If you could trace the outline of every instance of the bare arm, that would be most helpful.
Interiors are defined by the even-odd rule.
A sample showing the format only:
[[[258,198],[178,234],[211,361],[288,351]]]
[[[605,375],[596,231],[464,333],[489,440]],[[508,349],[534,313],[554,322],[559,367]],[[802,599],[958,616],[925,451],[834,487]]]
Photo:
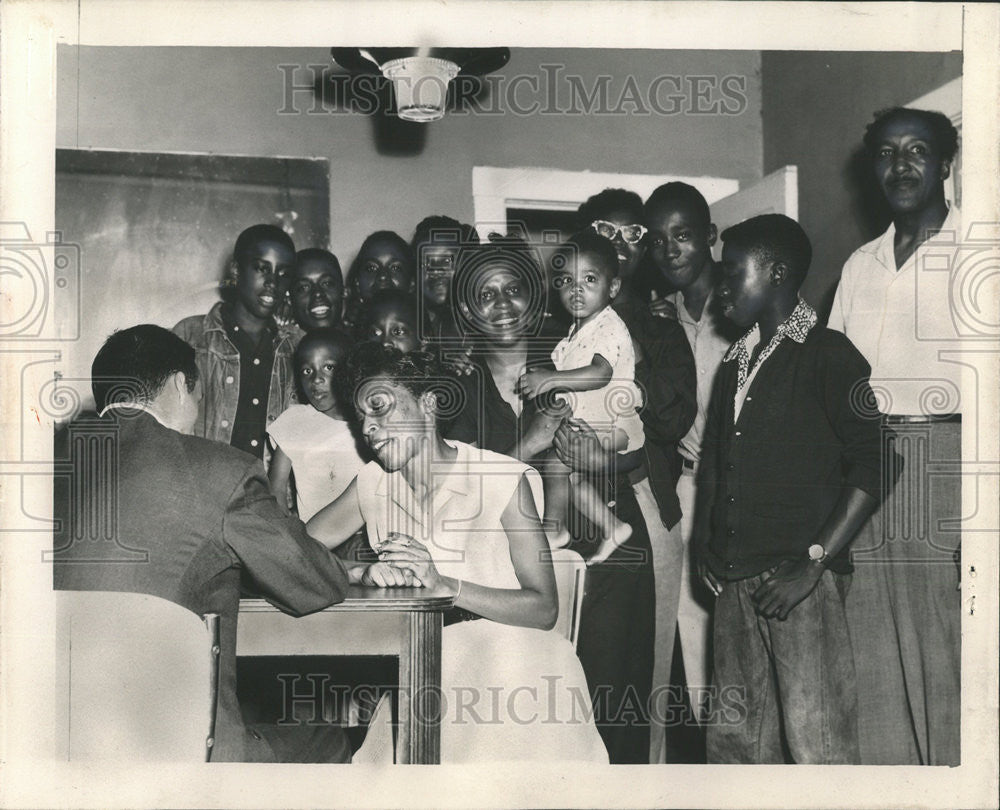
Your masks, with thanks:
[[[776,572],[751,595],[761,615],[784,620],[795,606],[810,594],[826,569],[823,563],[806,558],[782,563]],[[823,546],[828,556],[832,558],[849,544],[861,527],[878,505],[877,499],[863,490],[853,487],[844,487],[834,509],[813,542]]]
[[[310,518],[306,525],[309,534],[330,549],[336,548],[364,526],[364,520],[360,510],[357,493],[357,479],[355,478],[341,495]]]
[[[628,453],[616,452],[627,447],[627,437],[624,431],[619,429],[601,434],[595,431],[586,421],[575,418],[568,418],[563,420],[553,436],[553,448],[563,464],[578,472],[589,473],[606,471],[618,474],[627,473],[641,465],[643,453],[642,448]]]
[[[612,380],[613,370],[611,365],[601,354],[595,354],[590,364],[582,367],[560,371],[556,370],[534,369],[523,374],[519,379],[515,390],[529,398],[533,398],[551,389],[562,389],[579,392],[601,389]]]
[[[500,518],[507,535],[511,558],[520,587],[515,589],[494,588],[463,581],[459,593],[459,581],[453,577],[443,576],[437,571],[425,547],[417,541],[407,538],[388,543],[383,546],[382,558],[393,565],[408,570],[427,587],[444,586],[459,594],[455,605],[491,620],[516,626],[551,629],[558,618],[558,600],[552,563],[547,556],[548,546],[527,479],[522,476],[516,489]]]
[[[288,486],[291,469],[291,461],[279,446],[275,444],[268,471],[269,489],[279,503],[286,503],[288,496]]]

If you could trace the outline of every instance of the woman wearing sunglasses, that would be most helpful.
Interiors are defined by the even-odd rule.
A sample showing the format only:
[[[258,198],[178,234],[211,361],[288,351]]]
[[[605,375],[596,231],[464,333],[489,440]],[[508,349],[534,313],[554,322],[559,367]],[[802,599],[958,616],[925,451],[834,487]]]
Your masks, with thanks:
[[[589,227],[612,242],[619,257],[620,290],[612,305],[629,330],[636,357],[635,376],[645,404],[640,412],[646,437],[636,469],[618,479],[613,497],[619,518],[632,523],[633,537],[606,561],[590,568],[578,650],[591,684],[604,682],[627,683],[640,694],[661,696],[652,704],[647,750],[638,750],[645,742],[638,728],[621,729],[622,739],[609,745],[612,761],[664,762],[664,687],[669,685],[670,657],[673,644],[674,622],[655,624],[653,604],[670,604],[670,589],[682,564],[682,544],[669,530],[679,522],[680,511],[675,489],[679,469],[676,445],[692,424],[696,410],[696,381],[694,360],[682,326],[672,320],[654,317],[649,311],[648,296],[636,282],[646,246],[642,198],[625,189],[607,189],[583,202],[578,211],[580,227]],[[556,448],[568,466],[593,464],[595,440],[586,435],[557,431]],[[636,549],[652,549],[652,560],[639,567],[628,561]],[[655,599],[646,587],[655,588]]]

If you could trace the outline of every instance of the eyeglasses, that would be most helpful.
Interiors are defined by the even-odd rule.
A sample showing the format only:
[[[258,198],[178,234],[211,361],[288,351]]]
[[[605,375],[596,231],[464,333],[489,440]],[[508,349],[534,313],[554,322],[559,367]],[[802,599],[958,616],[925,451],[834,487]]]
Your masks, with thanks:
[[[591,227],[600,235],[608,239],[613,241],[620,232],[623,241],[629,244],[635,244],[641,241],[641,240],[648,231],[646,227],[637,223],[618,226],[614,223],[602,220],[596,220],[591,223]]]

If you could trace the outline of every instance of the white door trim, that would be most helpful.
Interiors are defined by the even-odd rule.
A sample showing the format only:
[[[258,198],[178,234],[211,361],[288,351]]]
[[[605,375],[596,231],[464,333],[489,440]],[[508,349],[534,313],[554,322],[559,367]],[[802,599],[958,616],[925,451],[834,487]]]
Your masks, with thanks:
[[[584,200],[606,188],[625,188],[635,192],[645,199],[658,185],[673,181],[686,182],[698,188],[709,204],[739,190],[739,182],[731,178],[573,171],[536,167],[505,168],[476,165],[473,169],[472,181],[476,227],[483,239],[492,231],[506,232],[507,209],[511,207],[568,211],[575,210]]]

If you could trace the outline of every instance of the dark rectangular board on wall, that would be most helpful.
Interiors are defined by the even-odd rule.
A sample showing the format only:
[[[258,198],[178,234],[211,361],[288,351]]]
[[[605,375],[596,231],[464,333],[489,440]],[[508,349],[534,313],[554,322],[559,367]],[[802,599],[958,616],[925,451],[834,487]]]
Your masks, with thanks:
[[[86,379],[94,354],[111,331],[140,323],[155,323],[168,328],[185,316],[204,313],[218,300],[218,288],[227,268],[238,232],[255,223],[290,224],[296,248],[328,247],[330,234],[329,160],[98,150],[60,149],[56,151],[56,226],[64,241],[79,246],[81,339],[66,347],[60,371],[67,380]],[[89,399],[89,386],[79,385],[84,401]],[[282,219],[280,213],[293,210],[297,217]]]

